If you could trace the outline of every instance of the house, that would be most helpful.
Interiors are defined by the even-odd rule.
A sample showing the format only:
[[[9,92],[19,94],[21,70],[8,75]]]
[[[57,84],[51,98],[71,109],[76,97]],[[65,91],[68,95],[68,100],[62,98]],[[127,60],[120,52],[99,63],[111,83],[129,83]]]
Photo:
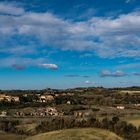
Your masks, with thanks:
[[[39,108],[32,114],[35,116],[39,116],[43,117],[48,116],[55,116],[62,115],[60,116],[64,115],[60,112],[58,112],[56,108],[52,107],[48,107],[46,108]]]
[[[58,112],[56,109],[57,108],[51,107],[47,107],[45,113],[47,114],[45,115],[52,116],[58,116],[59,113]]]
[[[77,117],[83,117],[83,112],[79,111],[75,111],[77,112],[74,112],[74,116]]]
[[[82,117],[89,117],[93,115],[93,111],[91,110],[79,110],[74,112],[74,116],[77,118]]]
[[[4,99],[6,95],[4,94],[0,94],[0,101],[4,100]]]
[[[20,102],[19,97],[17,96],[12,96],[11,99],[12,100],[15,102]]]
[[[124,109],[126,108],[123,106],[118,106],[115,108],[123,110]]]
[[[47,95],[46,98],[47,101],[51,101],[55,99],[54,98],[52,95]]]
[[[42,102],[46,102],[46,96],[45,95],[41,95],[40,98],[41,103]]]
[[[67,104],[70,105],[72,103],[69,101],[67,101]]]
[[[11,100],[11,96],[4,94],[0,94],[0,101],[1,101],[5,100],[10,102]]]
[[[43,102],[51,101],[55,99],[54,98],[52,95],[41,95],[40,97],[40,101]]]
[[[9,102],[13,101],[18,102],[20,101],[18,96],[13,96],[4,94],[0,94],[0,101],[1,101],[5,100]]]
[[[55,97],[61,96],[59,94],[55,94]]]
[[[22,117],[26,115],[22,112],[16,112],[16,116],[18,117]]]
[[[139,102],[138,104],[135,104],[135,107],[140,107],[140,106]]]
[[[0,115],[0,117],[6,117],[7,116],[7,112],[6,111],[2,111]]]

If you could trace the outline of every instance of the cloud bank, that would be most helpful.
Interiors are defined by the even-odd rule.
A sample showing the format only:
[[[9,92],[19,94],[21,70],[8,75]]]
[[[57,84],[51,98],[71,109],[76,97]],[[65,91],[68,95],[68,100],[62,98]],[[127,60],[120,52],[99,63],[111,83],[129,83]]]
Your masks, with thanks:
[[[91,17],[90,19],[83,21],[74,21],[67,19],[63,19],[63,18],[48,12],[40,13],[30,11],[30,13],[23,8],[12,4],[5,5],[7,4],[0,2],[0,37],[1,35],[0,42],[0,52],[4,50],[4,51],[8,53],[8,51],[22,45],[20,41],[18,41],[14,44],[15,43],[8,44],[9,40],[13,42],[12,37],[16,36],[19,38],[24,38],[26,42],[31,42],[32,39],[37,40],[37,46],[44,44],[47,46],[57,48],[63,50],[86,51],[91,51],[96,55],[103,58],[122,57],[136,57],[140,56],[140,48],[139,50],[140,42],[140,12],[138,11],[133,12],[126,14],[122,14],[117,17]],[[32,45],[25,51],[32,50],[34,52],[37,48]],[[18,54],[18,48],[17,51],[11,51],[11,53]]]

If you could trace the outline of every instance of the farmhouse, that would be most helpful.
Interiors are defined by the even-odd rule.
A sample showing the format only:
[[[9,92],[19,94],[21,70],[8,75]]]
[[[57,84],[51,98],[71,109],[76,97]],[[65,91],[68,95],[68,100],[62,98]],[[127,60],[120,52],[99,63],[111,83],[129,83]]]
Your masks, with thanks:
[[[74,115],[76,118],[81,117],[88,117],[92,115],[93,115],[93,111],[91,110],[77,110],[79,111],[75,111],[74,114]]]
[[[6,95],[4,94],[0,94],[0,101],[4,100],[4,99]]]
[[[15,102],[20,102],[19,97],[17,96],[12,96],[11,99],[12,100]]]
[[[71,101],[67,101],[67,104],[70,105],[71,103]]]
[[[46,98],[47,101],[51,101],[55,99],[54,98],[52,95],[47,95]]]
[[[140,107],[140,106],[139,102],[138,104],[135,104],[135,107]]]
[[[4,94],[0,94],[0,101],[3,101],[4,100],[9,102],[14,101],[15,102],[19,102],[19,97],[17,96],[13,96]]]
[[[115,108],[123,110],[124,109],[126,108],[123,106],[118,106]]]
[[[40,98],[40,102],[45,102],[54,100],[54,97],[51,95],[41,95]]]
[[[0,117],[6,117],[7,116],[7,112],[6,111],[2,111],[0,115]]]

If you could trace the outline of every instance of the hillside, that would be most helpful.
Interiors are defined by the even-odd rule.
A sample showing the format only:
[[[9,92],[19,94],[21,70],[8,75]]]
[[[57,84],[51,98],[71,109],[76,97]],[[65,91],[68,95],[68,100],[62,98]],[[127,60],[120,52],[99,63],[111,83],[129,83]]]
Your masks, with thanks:
[[[105,130],[92,128],[84,128],[82,129],[71,129],[56,131],[51,132],[47,133],[43,133],[43,134],[36,135],[32,137],[27,138],[26,140],[61,140],[59,139],[64,140],[123,140],[123,139],[119,137],[115,134],[111,132]]]
[[[0,140],[20,140],[24,139],[24,136],[14,134],[10,134],[3,132],[0,131]]]

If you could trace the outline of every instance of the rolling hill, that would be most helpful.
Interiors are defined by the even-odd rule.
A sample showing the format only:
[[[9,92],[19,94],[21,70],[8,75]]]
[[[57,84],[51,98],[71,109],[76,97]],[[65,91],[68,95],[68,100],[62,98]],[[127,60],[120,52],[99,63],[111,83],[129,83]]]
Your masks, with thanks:
[[[39,134],[28,138],[25,140],[124,140],[115,134],[111,132],[105,130],[93,128],[83,128],[81,129],[71,129],[56,131],[45,133]]]

